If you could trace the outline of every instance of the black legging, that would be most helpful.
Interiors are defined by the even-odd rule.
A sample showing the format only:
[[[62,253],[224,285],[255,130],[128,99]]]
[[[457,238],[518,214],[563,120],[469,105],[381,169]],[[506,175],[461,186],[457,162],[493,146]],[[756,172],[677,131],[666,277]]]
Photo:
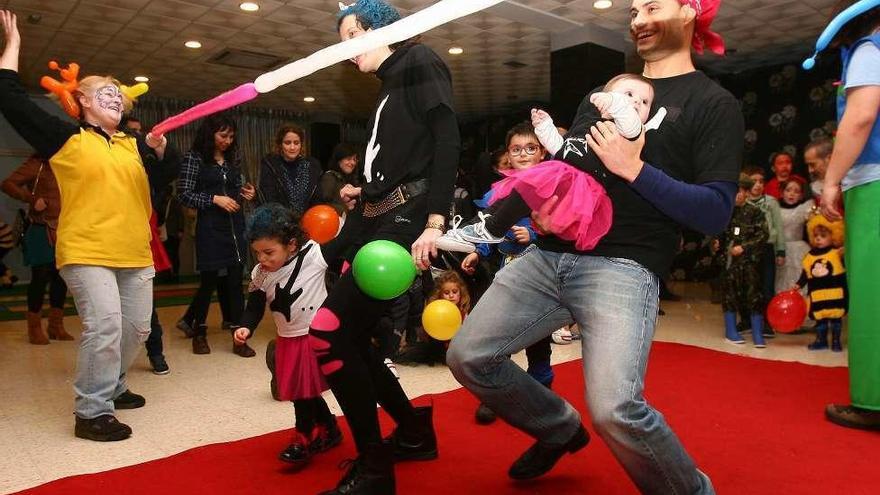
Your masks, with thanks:
[[[367,445],[382,442],[376,405],[380,404],[399,425],[412,425],[415,418],[412,407],[399,382],[384,363],[380,352],[371,345],[371,334],[389,302],[374,299],[366,295],[357,287],[349,269],[335,285],[313,320],[310,332],[310,341],[317,354],[320,365],[334,394],[342,409],[351,429],[358,450],[362,452]]]
[[[226,305],[228,312],[229,321],[235,324],[239,323],[242,315],[244,302],[242,290],[242,265],[237,264],[227,267],[227,273],[224,277],[219,276],[219,271],[200,271],[200,285],[190,306],[193,312],[194,329],[205,322],[214,290],[218,288],[218,298],[226,300],[220,306]],[[223,289],[219,288],[220,283],[224,285]]]
[[[310,330],[310,342],[318,358],[319,364],[348,422],[359,452],[364,452],[367,446],[378,444],[382,441],[376,404],[380,404],[403,430],[414,429],[417,422],[414,410],[399,382],[384,363],[381,354],[371,343],[374,331],[389,302],[371,298],[358,288],[349,269],[333,286],[323,304],[313,319]],[[423,230],[427,217],[427,197],[423,196],[415,198],[379,217],[367,219],[355,213],[346,223],[336,242],[356,235],[362,243],[378,239],[395,241],[407,251]]]
[[[27,299],[28,311],[32,313],[39,313],[42,309],[47,284],[49,286],[49,303],[51,308],[63,308],[67,292],[67,287],[59,272],[53,263],[31,267],[31,281],[28,287],[27,294]]]
[[[230,312],[229,309],[231,297],[227,293],[227,289],[228,283],[227,278],[228,276],[224,274],[223,276],[218,276],[216,283],[218,301],[221,311],[222,322],[230,322],[234,321],[229,317]],[[188,307],[184,315],[181,319],[189,324],[194,328],[197,326],[194,313],[194,305],[196,300],[195,297]],[[233,322],[237,323],[241,322]]]
[[[294,407],[295,417],[295,428],[302,433],[309,436],[314,428],[319,425],[327,425],[332,423],[334,417],[324,399],[321,396],[309,399],[296,399],[292,401]]]

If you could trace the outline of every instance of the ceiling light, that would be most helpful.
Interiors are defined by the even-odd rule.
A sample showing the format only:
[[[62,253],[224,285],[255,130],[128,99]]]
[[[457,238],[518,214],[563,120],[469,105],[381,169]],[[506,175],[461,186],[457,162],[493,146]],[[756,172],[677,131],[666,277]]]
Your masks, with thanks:
[[[134,79],[135,81],[144,83],[149,81],[149,78],[146,76],[135,76]]]
[[[183,44],[188,48],[195,49],[201,48],[202,44],[198,41],[194,40],[189,40],[191,41],[187,41]]]
[[[459,47],[452,47],[448,49],[448,53],[452,55],[459,55],[463,53],[463,48]]]
[[[593,3],[593,7],[598,10],[604,10],[609,8],[612,7],[613,3],[611,0],[597,0]]]
[[[239,6],[241,10],[248,12],[253,12],[258,11],[260,7],[257,3],[253,2],[242,2]]]
[[[314,97],[310,96],[307,96],[303,98],[303,101],[309,103],[315,102],[316,99]]]

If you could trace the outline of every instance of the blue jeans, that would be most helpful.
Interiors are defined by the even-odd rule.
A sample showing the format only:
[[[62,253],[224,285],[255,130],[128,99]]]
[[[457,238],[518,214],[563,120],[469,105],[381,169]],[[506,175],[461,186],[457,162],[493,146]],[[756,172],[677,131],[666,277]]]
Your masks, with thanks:
[[[447,360],[455,378],[508,423],[548,445],[563,445],[574,435],[581,421],[578,411],[552,391],[541,385],[510,360],[509,356],[544,338],[563,325],[576,322],[581,330],[584,373],[587,400],[595,431],[602,437],[642,493],[714,494],[710,479],[699,471],[660,413],[648,405],[643,396],[644,378],[658,311],[659,280],[653,273],[632,260],[558,253],[535,250],[498,273],[492,285],[470,314],[453,340],[447,354]]]
[[[82,322],[82,333],[74,383],[76,416],[85,419],[90,419],[106,414],[114,414],[113,400],[127,390],[126,373],[150,333],[150,320],[152,308],[152,282],[155,272],[153,267],[137,268],[115,268],[86,265],[66,265],[59,270],[70,290]]]

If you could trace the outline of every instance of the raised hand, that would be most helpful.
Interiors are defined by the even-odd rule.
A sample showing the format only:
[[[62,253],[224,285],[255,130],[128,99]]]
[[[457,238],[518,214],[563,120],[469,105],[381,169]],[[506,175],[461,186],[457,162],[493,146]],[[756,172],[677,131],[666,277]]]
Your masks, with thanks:
[[[4,35],[4,50],[0,58],[0,69],[9,69],[17,72],[19,64],[18,62],[21,39],[17,24],[17,17],[12,11],[6,10],[0,10],[0,24],[2,24]]]

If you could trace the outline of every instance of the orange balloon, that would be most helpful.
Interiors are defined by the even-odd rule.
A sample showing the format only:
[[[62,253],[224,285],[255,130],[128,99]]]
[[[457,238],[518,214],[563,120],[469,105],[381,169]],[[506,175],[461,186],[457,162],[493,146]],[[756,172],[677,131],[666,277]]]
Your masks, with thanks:
[[[317,205],[308,209],[304,214],[301,222],[303,228],[312,240],[322,244],[336,237],[339,227],[340,219],[335,209],[328,205]]]

